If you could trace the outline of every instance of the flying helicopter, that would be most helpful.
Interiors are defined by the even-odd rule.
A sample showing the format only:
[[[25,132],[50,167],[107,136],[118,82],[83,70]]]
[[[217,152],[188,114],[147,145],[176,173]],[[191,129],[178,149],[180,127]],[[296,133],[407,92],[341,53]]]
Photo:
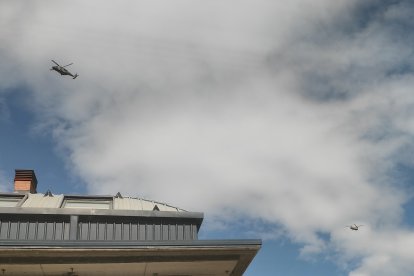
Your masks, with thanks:
[[[75,75],[74,75],[68,71],[65,67],[72,65],[73,63],[68,64],[64,66],[60,66],[56,61],[52,60],[51,61],[57,66],[53,66],[50,70],[54,70],[61,74],[62,75],[67,75],[72,76],[73,79],[76,79],[78,76],[77,72]]]
[[[354,225],[346,226],[346,227],[350,229],[356,231],[360,229],[358,228],[364,225],[360,225],[352,224]]]

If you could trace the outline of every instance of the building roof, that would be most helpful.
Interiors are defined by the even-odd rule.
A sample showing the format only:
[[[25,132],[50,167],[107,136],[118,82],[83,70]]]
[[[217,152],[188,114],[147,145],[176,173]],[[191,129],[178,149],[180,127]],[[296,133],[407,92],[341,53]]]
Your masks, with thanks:
[[[49,190],[45,193],[36,193],[37,180],[33,170],[16,170],[14,193],[0,193],[0,270],[2,275],[51,275],[92,276],[97,275],[187,276],[191,275],[242,276],[261,246],[261,240],[198,240],[198,233],[205,214],[199,212],[191,212],[161,202],[135,197],[125,197],[118,193],[114,195],[78,195],[54,194]]]
[[[49,191],[44,194],[40,193],[33,194],[31,193],[24,194],[26,195],[15,193],[0,193],[0,199],[21,199],[16,201],[14,206],[8,206],[11,207],[34,208],[70,208],[93,209],[131,210],[136,211],[153,211],[186,212],[186,210],[161,202],[135,197],[124,197],[118,193],[117,195],[113,196],[108,195],[98,196],[72,195],[66,195],[64,194],[54,195]]]

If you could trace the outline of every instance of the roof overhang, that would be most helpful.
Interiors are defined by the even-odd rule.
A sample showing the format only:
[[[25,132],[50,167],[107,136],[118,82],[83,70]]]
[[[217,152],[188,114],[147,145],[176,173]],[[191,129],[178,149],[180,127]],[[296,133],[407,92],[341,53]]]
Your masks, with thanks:
[[[96,241],[12,241],[0,241],[0,270],[5,275],[110,275],[175,276],[216,275],[231,276],[242,275],[262,245],[260,240],[202,240],[174,242],[168,241],[148,242]]]

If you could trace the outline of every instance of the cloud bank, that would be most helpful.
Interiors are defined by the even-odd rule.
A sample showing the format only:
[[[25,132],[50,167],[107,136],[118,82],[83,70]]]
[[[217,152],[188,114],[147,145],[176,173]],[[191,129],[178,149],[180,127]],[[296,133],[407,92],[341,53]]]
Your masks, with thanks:
[[[403,221],[404,205],[411,197],[409,188],[397,182],[392,173],[399,164],[412,167],[413,106],[414,99],[411,95],[413,57],[410,15],[414,7],[409,1],[314,1],[298,0],[287,3],[268,1],[183,1],[168,1],[72,1],[68,3],[33,1],[29,4],[22,1],[1,2],[0,10],[0,34],[3,39],[0,48],[1,92],[18,87],[30,87],[32,108],[38,119],[37,130],[52,135],[72,171],[86,181],[90,193],[120,193],[158,199],[190,210],[203,211],[218,220],[245,217],[279,227],[291,240],[303,244],[302,255],[334,254],[335,261],[352,275],[412,275],[414,271],[410,263],[414,256],[407,245],[413,243],[413,231]],[[81,75],[75,82],[47,71],[51,58],[65,64],[75,62],[69,69]],[[362,223],[367,226],[360,235],[350,235],[343,227],[351,223]],[[0,92],[0,114],[7,112],[6,93]]]

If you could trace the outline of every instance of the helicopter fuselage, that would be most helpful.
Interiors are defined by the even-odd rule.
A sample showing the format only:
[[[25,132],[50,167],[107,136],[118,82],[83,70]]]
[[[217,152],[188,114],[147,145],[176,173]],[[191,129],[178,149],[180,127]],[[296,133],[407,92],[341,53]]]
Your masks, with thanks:
[[[53,70],[61,74],[62,75],[68,75],[72,77],[74,79],[78,77],[78,74],[73,75],[73,74],[68,71],[65,67],[66,66],[55,65],[57,66],[51,66],[53,67],[49,70]],[[53,59],[52,61],[54,62]]]
[[[53,65],[52,70],[54,70],[61,74],[62,75],[69,75],[73,76],[66,68],[59,66],[54,66]]]
[[[353,225],[348,226],[351,230],[358,231],[361,226],[364,226],[362,225],[353,224]]]

